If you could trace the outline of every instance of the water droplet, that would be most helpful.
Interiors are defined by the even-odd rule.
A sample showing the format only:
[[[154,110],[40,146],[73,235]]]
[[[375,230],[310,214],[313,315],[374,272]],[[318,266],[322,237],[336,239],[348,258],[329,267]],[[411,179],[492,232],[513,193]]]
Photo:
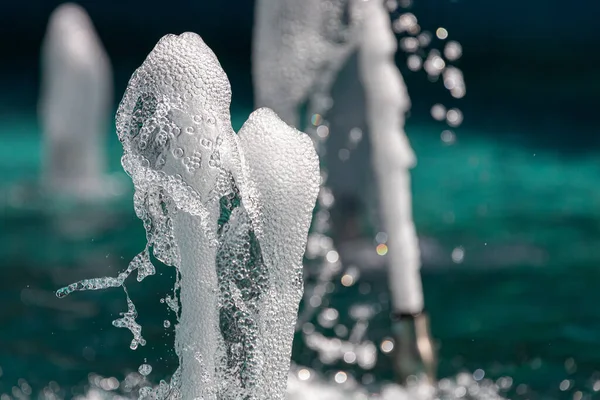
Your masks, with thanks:
[[[342,148],[344,149],[340,149],[338,153],[338,156],[341,161],[347,161],[350,157],[350,152],[348,149]]]
[[[404,51],[409,52],[414,52],[418,50],[419,48],[419,44],[420,44],[418,39],[413,37],[405,37],[407,38],[403,38],[400,42],[400,46]]]
[[[463,119],[463,115],[461,111],[458,109],[454,108],[447,111],[446,118],[448,125],[455,127],[459,126],[462,123]]]
[[[414,14],[410,13],[405,13],[400,16],[393,24],[394,29],[397,33],[401,33],[405,31],[409,31],[413,30],[417,25],[417,19]]]
[[[456,247],[452,252],[451,257],[453,261],[454,262],[458,264],[462,263],[464,260],[465,253],[464,248],[460,247]]]
[[[419,55],[411,54],[407,59],[407,64],[408,68],[412,71],[418,71],[422,66],[422,60]]]
[[[444,130],[441,134],[441,139],[445,144],[450,145],[454,143],[455,143],[456,139],[455,133],[449,130]]]
[[[151,373],[152,369],[151,365],[147,364],[142,364],[138,369],[138,371],[141,375],[146,376],[147,376]]]
[[[341,383],[339,384],[346,382],[347,378],[347,374],[345,372],[341,371],[340,371],[336,373],[334,379],[336,383]]]
[[[363,136],[363,133],[361,129],[359,128],[354,128],[350,130],[349,134],[349,138],[352,143],[357,143],[361,141]]]
[[[436,31],[436,36],[441,40],[445,40],[448,36],[448,32],[445,28],[441,27],[439,27]]]
[[[319,138],[324,139],[328,137],[329,133],[329,128],[325,125],[321,125],[317,127],[316,131]]]
[[[439,104],[435,104],[431,109],[431,114],[434,119],[440,121],[444,120],[446,117],[446,109],[443,105]]]
[[[444,56],[450,61],[454,61],[460,58],[462,54],[462,47],[459,42],[453,41],[449,41],[446,45],[444,49]]]

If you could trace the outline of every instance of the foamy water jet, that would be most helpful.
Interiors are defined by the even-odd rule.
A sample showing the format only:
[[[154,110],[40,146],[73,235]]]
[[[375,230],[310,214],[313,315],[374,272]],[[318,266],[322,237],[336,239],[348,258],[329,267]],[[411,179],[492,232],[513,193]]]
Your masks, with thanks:
[[[96,199],[107,195],[105,141],[112,100],[112,73],[109,59],[88,15],[82,7],[71,3],[67,3],[58,7],[51,15],[42,47],[41,61],[42,65],[42,82],[39,109],[39,116],[43,131],[43,155],[42,178],[44,189],[54,196],[71,196],[77,198]]]
[[[207,400],[220,398],[279,399],[284,397],[297,309],[302,293],[302,259],[319,181],[318,160],[310,138],[282,122],[270,109],[260,109],[253,113],[237,135],[232,129],[230,113],[231,91],[230,84],[215,55],[197,34],[185,33],[179,36],[169,35],[162,38],[131,78],[117,114],[117,132],[125,150],[121,163],[135,185],[134,207],[146,230],[147,246],[118,277],[85,280],[57,291],[62,297],[73,291],[123,286],[126,277],[137,269],[139,282],[156,272],[149,258],[150,252],[163,263],[176,267],[178,272],[174,295],[166,301],[180,316],[176,329],[175,346],[181,364],[170,385],[162,384],[156,389],[145,388],[140,393],[140,397],[199,399]],[[128,299],[128,311],[113,325],[128,328],[133,334],[132,349],[145,344],[132,302]]]

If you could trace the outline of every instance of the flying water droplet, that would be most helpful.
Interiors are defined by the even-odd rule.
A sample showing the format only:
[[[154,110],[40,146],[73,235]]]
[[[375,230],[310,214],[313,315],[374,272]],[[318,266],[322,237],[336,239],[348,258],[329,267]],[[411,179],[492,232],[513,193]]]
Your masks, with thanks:
[[[152,369],[151,365],[147,364],[143,364],[139,366],[138,371],[141,375],[146,376],[147,376],[151,373]]]

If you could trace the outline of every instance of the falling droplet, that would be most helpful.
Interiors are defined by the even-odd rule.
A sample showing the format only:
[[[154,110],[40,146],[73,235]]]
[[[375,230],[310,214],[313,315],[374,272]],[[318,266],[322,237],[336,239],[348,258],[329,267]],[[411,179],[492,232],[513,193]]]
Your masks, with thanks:
[[[142,364],[138,369],[138,371],[141,375],[146,376],[147,376],[151,373],[152,369],[151,365],[147,364]]]

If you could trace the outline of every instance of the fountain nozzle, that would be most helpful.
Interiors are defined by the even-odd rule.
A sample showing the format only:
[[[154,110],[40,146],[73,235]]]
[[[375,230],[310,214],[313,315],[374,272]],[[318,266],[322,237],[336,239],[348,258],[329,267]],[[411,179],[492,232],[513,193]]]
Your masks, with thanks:
[[[426,380],[430,383],[434,383],[436,378],[437,360],[432,338],[430,333],[429,318],[425,310],[418,313],[412,313],[392,312],[392,329],[395,342],[393,357],[396,378],[399,384],[405,384],[413,377]]]

